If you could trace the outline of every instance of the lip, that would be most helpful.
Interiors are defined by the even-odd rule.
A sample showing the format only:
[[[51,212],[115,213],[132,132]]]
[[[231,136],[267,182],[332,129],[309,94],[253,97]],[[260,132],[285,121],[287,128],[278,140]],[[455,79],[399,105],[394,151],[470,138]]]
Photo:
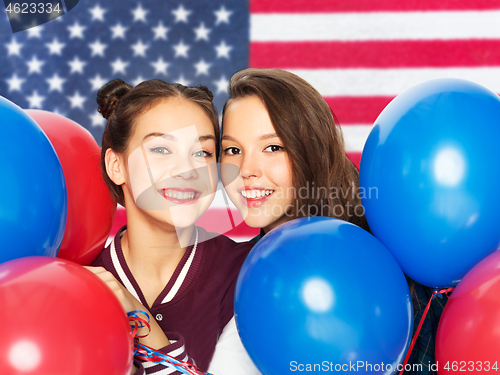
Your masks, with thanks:
[[[246,198],[241,195],[241,193],[244,189],[245,191],[258,190],[263,191],[267,190],[271,190],[275,191],[277,189],[273,189],[253,186],[245,186],[239,189],[238,190],[238,194],[243,204],[247,206],[252,208],[259,207],[265,203],[274,193],[267,196],[256,198]]]
[[[158,193],[168,201],[171,202],[178,204],[193,204],[197,202],[202,195],[202,192],[198,190],[190,188],[171,187],[167,187],[169,188],[157,189]],[[182,199],[171,197],[167,195],[166,194],[168,190],[184,193],[194,193],[194,197],[189,199]]]

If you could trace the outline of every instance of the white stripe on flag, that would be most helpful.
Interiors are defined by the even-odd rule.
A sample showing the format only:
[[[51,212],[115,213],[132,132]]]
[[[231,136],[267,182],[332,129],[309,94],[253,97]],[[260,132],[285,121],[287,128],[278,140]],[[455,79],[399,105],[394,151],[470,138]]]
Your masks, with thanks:
[[[436,68],[402,69],[320,69],[313,70],[305,69],[289,70],[307,81],[319,91],[323,97],[344,96],[394,96],[411,87],[426,80],[445,77],[466,79],[482,85],[497,93],[500,93],[500,67],[481,67],[477,68]]]
[[[345,142],[345,148],[347,152],[362,152],[363,148],[372,128],[372,125],[349,125],[347,126],[341,126]]]
[[[500,38],[500,11],[437,11],[433,12],[385,12],[313,14],[253,14],[250,19],[250,41],[325,41],[329,40],[344,41],[375,40],[404,40],[465,39],[477,38],[494,39]]]

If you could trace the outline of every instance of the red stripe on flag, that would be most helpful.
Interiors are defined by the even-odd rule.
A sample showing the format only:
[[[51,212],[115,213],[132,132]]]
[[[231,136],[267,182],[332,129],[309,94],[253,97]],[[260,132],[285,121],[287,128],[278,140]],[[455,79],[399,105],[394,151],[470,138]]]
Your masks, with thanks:
[[[353,163],[357,168],[359,170],[360,163],[361,157],[361,152],[348,152],[346,153],[348,157]]]
[[[197,220],[196,224],[210,232],[223,233],[229,237],[253,237],[259,234],[260,230],[258,229],[247,226],[243,220],[241,215],[237,209],[231,208],[210,208]],[[235,223],[238,225],[226,225],[229,223],[228,210],[232,216],[231,224]]]
[[[312,13],[331,12],[362,12],[385,11],[429,11],[452,10],[481,10],[500,9],[500,0],[477,0],[473,1],[453,0],[438,0],[381,0],[377,1],[369,0],[350,0],[346,1],[324,0],[260,0],[252,0],[250,4],[250,13],[303,13],[308,12]]]
[[[380,113],[394,97],[377,96],[375,97],[360,97],[326,97],[324,98],[336,116],[339,121],[340,125],[358,124],[361,125],[365,124],[368,125],[372,125]]]
[[[252,238],[260,234],[260,229],[258,228],[252,228],[248,226],[244,221],[233,229],[223,234],[233,239],[242,238],[242,237],[247,238]]]
[[[251,42],[250,47],[250,66],[256,68],[307,69],[334,68],[359,68],[446,67],[493,66],[500,66],[500,40],[454,40],[410,41],[403,41],[334,42]]]

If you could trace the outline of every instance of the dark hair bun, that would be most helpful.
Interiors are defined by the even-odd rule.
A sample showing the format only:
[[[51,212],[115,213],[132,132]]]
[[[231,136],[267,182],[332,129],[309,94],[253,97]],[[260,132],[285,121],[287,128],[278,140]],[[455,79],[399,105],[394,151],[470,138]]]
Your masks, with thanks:
[[[97,97],[97,101],[98,107],[97,111],[102,114],[105,119],[109,119],[118,104],[120,99],[128,92],[133,88],[120,79],[116,79],[107,83],[98,90]]]
[[[211,102],[213,99],[213,95],[211,91],[205,86],[201,85],[200,85],[196,87],[198,89],[208,96]]]

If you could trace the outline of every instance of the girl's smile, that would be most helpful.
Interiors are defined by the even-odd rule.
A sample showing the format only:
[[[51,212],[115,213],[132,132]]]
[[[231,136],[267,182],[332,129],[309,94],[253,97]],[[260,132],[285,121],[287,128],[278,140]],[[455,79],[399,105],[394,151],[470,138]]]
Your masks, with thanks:
[[[159,189],[158,192],[166,199],[171,202],[179,204],[192,204],[196,203],[203,193],[201,191],[189,188],[183,188],[177,187],[175,188],[169,188]]]
[[[274,192],[276,191],[272,189],[268,189],[254,186],[245,186],[237,190],[241,196],[243,204],[244,204],[248,207],[258,207],[265,203],[271,196]]]

